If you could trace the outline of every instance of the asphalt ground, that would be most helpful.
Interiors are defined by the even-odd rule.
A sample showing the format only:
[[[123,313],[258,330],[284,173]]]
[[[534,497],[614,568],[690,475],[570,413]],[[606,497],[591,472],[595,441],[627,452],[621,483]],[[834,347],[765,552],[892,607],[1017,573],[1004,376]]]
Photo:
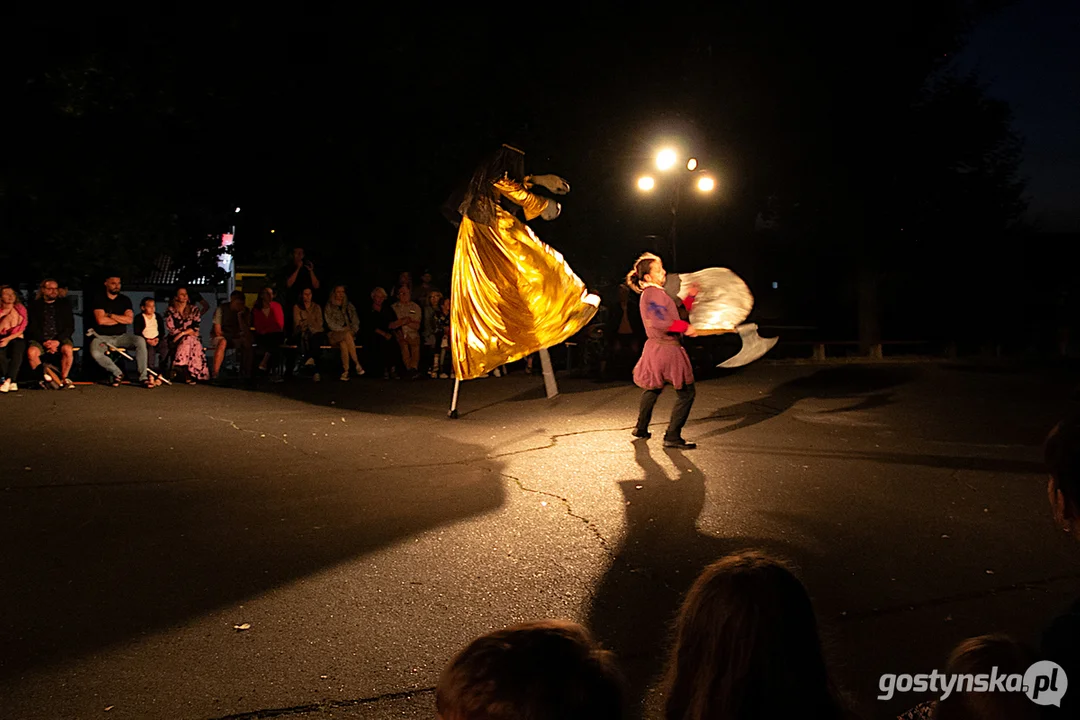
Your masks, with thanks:
[[[835,675],[866,717],[891,717],[926,696],[876,700],[879,674],[941,670],[948,650],[962,638],[999,630],[1029,641],[1080,593],[1080,550],[1051,524],[1040,445],[1080,382],[1075,368],[949,366],[939,363],[793,365],[760,363],[701,383],[685,437],[700,442],[697,451],[664,451],[659,439],[675,396],[669,389],[656,407],[653,441],[630,442],[639,392],[632,385],[561,377],[559,398],[545,400],[541,378],[520,373],[463,383],[460,420],[446,419],[452,381],[295,382],[253,390],[182,386],[165,388],[82,386],[73,391],[22,391],[0,397],[0,718],[17,718],[433,717],[433,687],[444,664],[474,636],[514,622],[557,616],[585,622],[617,654],[645,715],[655,716],[669,628],[683,593],[703,566],[729,551],[758,547],[793,561],[813,597]]]

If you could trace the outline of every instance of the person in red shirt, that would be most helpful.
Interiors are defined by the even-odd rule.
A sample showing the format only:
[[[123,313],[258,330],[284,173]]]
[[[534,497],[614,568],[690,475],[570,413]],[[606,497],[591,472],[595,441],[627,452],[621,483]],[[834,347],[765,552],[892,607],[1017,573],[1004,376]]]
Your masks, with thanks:
[[[261,355],[261,359],[258,369],[263,372],[268,371],[272,361],[276,368],[280,346],[284,340],[284,312],[281,304],[274,300],[274,292],[272,288],[266,286],[260,292],[253,311],[255,342],[257,353]]]

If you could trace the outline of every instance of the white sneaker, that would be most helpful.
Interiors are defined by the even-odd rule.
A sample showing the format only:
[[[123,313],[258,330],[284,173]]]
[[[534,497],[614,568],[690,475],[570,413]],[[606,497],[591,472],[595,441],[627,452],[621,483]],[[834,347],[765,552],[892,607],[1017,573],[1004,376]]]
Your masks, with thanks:
[[[343,373],[342,374],[339,379],[341,381],[348,381],[349,379],[349,374],[347,371]]]
[[[19,388],[17,384],[17,383],[12,382],[14,383],[11,383],[10,392],[14,392],[18,391]]]
[[[317,371],[313,376],[313,382],[319,382],[321,381],[321,377],[319,373]]]
[[[309,357],[305,362],[305,366],[313,366],[317,363],[313,357]]]
[[[356,365],[356,375],[358,376],[362,376],[365,374],[365,370],[360,365]]]
[[[9,379],[5,379],[3,383],[0,386],[0,393],[6,393],[11,390],[12,384]]]

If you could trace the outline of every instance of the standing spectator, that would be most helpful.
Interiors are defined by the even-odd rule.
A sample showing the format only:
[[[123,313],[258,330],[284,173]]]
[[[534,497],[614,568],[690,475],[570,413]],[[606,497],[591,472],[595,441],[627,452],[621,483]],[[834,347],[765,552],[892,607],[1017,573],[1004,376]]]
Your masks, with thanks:
[[[343,373],[340,377],[340,381],[349,381],[350,360],[356,365],[356,375],[362,376],[365,372],[358,359],[355,341],[356,334],[359,330],[359,316],[353,304],[349,302],[343,285],[338,285],[333,289],[330,300],[327,304],[325,314],[326,325],[329,330],[329,344],[340,348],[343,369]]]
[[[712,718],[799,718],[833,720],[850,717],[833,687],[823,655],[814,611],[805,587],[785,565],[758,552],[745,552],[728,556],[710,565],[695,581],[680,609],[676,627],[676,637],[667,672],[665,716],[667,720],[704,720]]]
[[[242,377],[250,377],[254,361],[253,357],[252,314],[246,306],[245,294],[237,289],[231,293],[229,304],[218,306],[213,317],[212,336],[214,347],[214,358],[213,377],[216,382],[219,378],[226,351],[233,348],[240,356],[240,371]]]
[[[19,295],[11,286],[3,285],[0,289],[0,381],[0,394],[18,390],[17,379],[25,349],[24,332],[28,323],[27,311]]]
[[[411,301],[411,291],[408,286],[402,285],[397,290],[398,302],[394,304],[393,308],[396,318],[390,325],[391,329],[395,331],[402,357],[402,361],[408,374],[415,379],[418,375],[420,340],[420,332],[422,313],[420,306]]]
[[[374,368],[374,372],[382,371],[383,379],[398,378],[397,367],[399,359],[399,351],[389,324],[396,318],[390,305],[386,301],[389,294],[381,287],[375,287],[371,293],[372,303],[369,310],[364,316],[363,333],[364,347],[368,366]]]
[[[97,335],[90,344],[90,353],[96,363],[111,374],[111,387],[118,387],[123,379],[123,373],[108,355],[110,345],[125,349],[134,349],[140,382],[146,387],[151,387],[147,370],[147,345],[142,337],[128,332],[128,327],[135,320],[131,300],[121,293],[121,280],[119,276],[114,275],[107,278],[104,284],[104,290],[95,297],[90,306],[92,311]]]
[[[601,376],[606,377],[609,363],[615,366],[615,372],[621,375],[627,374],[640,355],[644,342],[645,330],[638,304],[631,294],[629,286],[625,282],[618,285],[617,296],[607,317],[608,321],[605,330],[607,348],[604,358],[601,362]]]
[[[429,296],[433,293],[441,293],[433,284],[432,274],[429,270],[425,270],[421,276],[421,283],[417,285],[413,288],[413,300],[419,304],[423,309],[429,307]]]
[[[29,306],[29,322],[26,334],[28,341],[27,356],[32,370],[44,369],[42,356],[60,356],[60,377],[63,389],[74,389],[74,384],[68,377],[74,361],[73,338],[75,326],[73,309],[64,289],[60,289],[56,280],[47,277],[41,284],[35,299]]]
[[[411,272],[407,271],[402,271],[400,274],[394,289],[394,295],[396,298],[398,288],[403,287],[408,287],[411,291],[413,287],[413,282]]]
[[[201,337],[201,319],[205,311],[202,307],[191,305],[188,288],[181,286],[176,289],[165,318],[165,322],[172,359],[173,367],[184,372],[186,384],[193,385],[200,381],[208,380],[209,374]]]
[[[160,374],[165,368],[165,362],[167,358],[167,346],[164,321],[160,315],[156,313],[156,301],[150,297],[145,297],[140,304],[140,314],[134,317],[133,330],[134,334],[145,341],[147,349],[147,366]],[[147,380],[150,387],[159,387],[162,383],[160,378],[150,375]]]
[[[435,316],[434,320],[436,339],[436,358],[435,367],[440,378],[448,378],[449,359],[450,307],[450,298],[442,298],[439,309]]]
[[[1045,446],[1045,460],[1050,476],[1047,483],[1047,493],[1055,523],[1073,540],[1080,540],[1080,417],[1074,416],[1061,421],[1049,434]],[[1044,632],[1041,639],[1042,659],[1052,660],[1061,666],[1069,679],[1080,677],[1080,600],[1076,600],[1065,612],[1058,616]],[[1062,699],[1060,717],[1077,717],[1080,713],[1080,698],[1070,690]]]
[[[299,348],[300,356],[307,366],[316,366],[316,356],[320,348],[327,340],[324,330],[324,322],[322,309],[313,299],[313,292],[311,288],[306,288],[301,292],[299,302],[293,307],[293,333],[294,343]],[[315,380],[319,379],[316,371]]]
[[[313,263],[306,259],[304,247],[294,247],[292,253],[292,259],[285,267],[283,271],[285,292],[284,290],[283,298],[290,322],[292,318],[292,309],[298,302],[304,289],[310,289],[314,292],[320,290],[320,282],[315,273]]]
[[[442,301],[442,294],[437,290],[432,290],[427,296],[427,303],[420,303],[422,310],[422,337],[423,341],[421,363],[422,369],[434,378],[438,376],[438,370],[435,362],[438,352],[438,343],[436,323],[436,317],[439,312]]]
[[[263,288],[259,294],[252,313],[254,322],[255,343],[261,358],[258,369],[263,372],[268,371],[272,359],[276,368],[279,357],[279,351],[284,339],[284,312],[282,306],[274,298],[274,290],[268,286]]]
[[[584,627],[568,621],[547,620],[527,623],[492,632],[475,640],[455,657],[442,673],[438,681],[435,698],[437,715],[441,720],[623,720],[626,709],[624,678],[617,668],[611,653],[602,649]]]

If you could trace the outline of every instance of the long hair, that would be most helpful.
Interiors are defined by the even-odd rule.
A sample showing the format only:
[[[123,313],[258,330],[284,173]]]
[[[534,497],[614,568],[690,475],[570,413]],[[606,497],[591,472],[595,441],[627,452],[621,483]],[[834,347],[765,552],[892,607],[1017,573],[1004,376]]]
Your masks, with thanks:
[[[265,286],[260,290],[253,308],[256,310],[261,310],[265,307],[272,307],[271,303],[273,302],[273,288],[269,286]],[[268,290],[270,294],[270,299],[264,306],[264,295]]]
[[[491,224],[494,220],[496,206],[501,198],[494,186],[495,182],[505,177],[519,183],[523,183],[525,178],[524,161],[524,152],[504,144],[483,162],[475,171],[464,194],[464,199],[460,207],[461,213],[474,222],[482,224]]]
[[[636,260],[632,269],[626,276],[626,284],[636,293],[641,294],[643,289],[644,276],[650,273],[652,262],[660,260],[659,256],[647,251]]]
[[[177,297],[181,288],[188,294],[188,300],[184,311],[185,316],[191,315],[195,312],[194,308],[194,304],[191,299],[191,292],[189,287],[185,285],[180,285],[175,288],[169,303],[170,308],[176,309],[177,305]]]
[[[0,285],[0,295],[2,295],[3,290],[7,289],[11,289],[15,297],[14,306],[19,306],[23,304],[22,298],[20,294],[17,289],[10,285]]]
[[[844,710],[832,687],[821,647],[815,615],[807,592],[795,575],[781,562],[756,551],[729,555],[711,565],[696,580],[681,608],[676,627],[677,636],[666,676],[666,720],[734,720],[754,718],[804,718],[820,720],[844,717]]]

